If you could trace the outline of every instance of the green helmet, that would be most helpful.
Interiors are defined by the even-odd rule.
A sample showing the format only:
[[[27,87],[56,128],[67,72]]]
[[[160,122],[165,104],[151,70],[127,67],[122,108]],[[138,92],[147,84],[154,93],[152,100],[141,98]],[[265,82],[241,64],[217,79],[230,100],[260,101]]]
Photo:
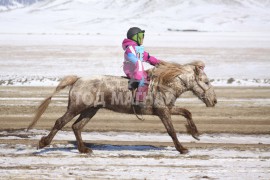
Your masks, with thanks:
[[[141,30],[141,29],[137,27],[133,27],[129,29],[127,33],[127,38],[130,39],[134,41],[139,45],[141,45],[142,40],[144,37],[145,30]]]

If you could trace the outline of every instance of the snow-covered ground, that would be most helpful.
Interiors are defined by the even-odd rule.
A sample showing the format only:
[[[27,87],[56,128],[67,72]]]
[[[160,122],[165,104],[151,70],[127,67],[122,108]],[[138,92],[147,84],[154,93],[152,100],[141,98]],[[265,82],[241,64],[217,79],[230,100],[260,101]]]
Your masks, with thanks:
[[[83,139],[93,141],[101,140],[114,141],[129,141],[158,142],[172,142],[171,138],[169,137],[167,133],[145,133],[123,132],[83,132],[82,135]],[[200,143],[221,143],[242,144],[270,144],[270,135],[261,135],[225,134],[204,134],[200,136]],[[29,139],[27,138],[39,140],[42,136],[47,135],[50,131],[42,130],[38,130],[35,129],[27,131],[20,130],[12,132],[4,131],[0,131],[0,139]],[[55,136],[54,140],[61,140],[72,141],[76,140],[73,132],[69,131],[61,131]],[[183,134],[178,134],[178,138],[179,138],[181,142],[192,142],[197,141],[189,135]]]
[[[0,75],[1,79],[0,84],[5,85],[41,86],[46,85],[55,86],[60,78],[67,75],[74,74],[81,76],[104,75],[104,74],[115,75],[124,75],[122,70],[123,54],[121,43],[123,36],[100,35],[62,35],[22,34],[0,34]],[[195,33],[187,32],[180,32],[178,33],[166,33],[147,37],[145,41],[145,46],[151,54],[158,58],[183,64],[198,59],[202,60],[206,63],[206,67],[205,71],[215,86],[270,86],[270,50],[270,34],[264,33],[217,32],[207,33],[199,32]],[[151,67],[146,64],[147,69]]]
[[[242,179],[268,179],[270,174],[269,165],[270,152],[260,149],[253,150],[235,149],[210,148],[202,149],[191,148],[189,154],[183,155],[176,151],[174,147],[158,147],[147,145],[117,145],[95,144],[88,145],[93,149],[94,153],[91,155],[85,155],[79,154],[75,144],[70,144],[56,143],[44,149],[36,150],[34,145],[18,144],[3,144],[0,145],[0,172],[2,177],[7,178],[33,178],[54,179],[60,178],[71,179],[75,178],[106,179],[173,179],[234,179],[238,177]],[[112,132],[102,133],[92,132],[90,133],[83,133],[83,139],[93,141],[98,140],[121,141],[172,142],[167,134],[153,133],[116,133]],[[206,134],[201,136],[201,143],[209,143],[256,144],[270,145],[269,135],[245,135],[223,134]],[[47,134],[47,131],[37,130],[31,130],[30,132],[20,131],[8,132],[2,131],[0,135],[2,140],[28,140],[38,139],[43,135]],[[72,132],[60,131],[54,140],[74,140]],[[193,142],[192,138],[186,135],[178,134],[179,137],[182,142]]]
[[[247,0],[243,1],[235,0],[228,1],[192,0],[188,1],[166,0],[152,1],[148,0],[138,1],[110,0],[106,1],[92,0],[77,1],[73,0],[47,0],[28,3],[21,1],[6,0],[0,3],[0,53],[0,85],[6,85],[41,86],[46,85],[55,86],[60,78],[66,75],[73,74],[84,76],[107,74],[116,75],[124,75],[121,67],[123,59],[123,51],[121,47],[121,43],[129,27],[138,26],[146,30],[144,45],[151,55],[164,60],[185,63],[198,59],[203,60],[206,64],[206,72],[215,86],[270,86],[270,18],[270,6],[269,1],[259,0]],[[190,33],[184,30],[196,30]]]
[[[251,180],[256,179],[267,180],[270,174],[269,169],[269,152],[262,152],[258,150],[252,151],[247,150],[243,151],[216,149],[194,149],[189,155],[181,155],[171,147],[157,148],[150,146],[132,146],[128,147],[122,146],[92,146],[95,151],[92,156],[82,155],[78,154],[76,147],[73,145],[66,145],[56,144],[52,149],[39,150],[35,150],[33,146],[20,144],[10,146],[2,143],[1,148],[0,155],[5,156],[0,158],[1,168],[1,176],[5,178],[16,179],[16,178],[53,179],[112,179],[239,179]]]

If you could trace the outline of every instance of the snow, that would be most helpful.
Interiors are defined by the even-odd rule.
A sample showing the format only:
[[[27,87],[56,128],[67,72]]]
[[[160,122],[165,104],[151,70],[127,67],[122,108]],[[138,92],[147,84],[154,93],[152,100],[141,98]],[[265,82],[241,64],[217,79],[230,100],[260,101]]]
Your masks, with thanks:
[[[3,9],[13,3],[15,7],[7,7],[12,10],[0,12],[0,45],[2,49],[0,59],[0,85],[27,86],[56,86],[61,77],[71,74],[75,74],[79,76],[89,76],[105,74],[116,75],[124,75],[121,67],[122,63],[122,54],[121,43],[126,34],[127,29],[131,26],[139,26],[147,31],[144,43],[146,48],[165,48],[154,54],[150,54],[162,59],[179,63],[187,63],[193,60],[200,59],[206,63],[206,72],[214,86],[270,86],[270,66],[269,59],[270,37],[270,5],[268,1],[256,0],[250,0],[240,1],[236,0],[228,1],[195,0],[187,1],[166,0],[152,1],[148,0],[138,1],[132,1],[110,0],[106,1],[90,0],[79,1],[71,0],[62,0],[52,1],[47,0],[34,3],[15,3],[11,1],[5,6],[1,4]],[[196,30],[192,32],[182,31],[187,29]],[[162,3],[162,10],[159,8]],[[179,50],[179,54],[174,53]],[[32,55],[33,51],[37,54]]]
[[[59,76],[58,78],[53,78],[34,76],[23,77],[17,76],[9,76],[3,75],[2,77],[0,74],[1,79],[0,81],[0,85],[7,86],[57,86],[60,80]],[[222,87],[270,87],[270,79],[237,79],[232,83],[228,83],[228,79],[211,79],[211,81],[212,85]],[[121,76],[122,74],[118,72],[119,73],[112,74],[114,73],[109,73],[111,74]],[[100,71],[100,75],[103,75],[103,72]],[[70,73],[65,73],[68,74]],[[65,75],[60,75],[63,76]]]
[[[56,86],[60,78],[67,75],[74,74],[82,77],[85,76],[102,75],[107,74],[120,76],[124,75],[122,68],[123,51],[120,46],[123,37],[117,36],[114,38],[108,35],[95,36],[79,35],[29,35],[25,34],[21,35],[8,35],[0,34],[0,45],[8,48],[2,50],[2,56],[0,56],[0,85],[30,86]],[[205,71],[214,86],[270,86],[270,65],[268,49],[270,48],[270,36],[264,36],[258,33],[253,33],[253,36],[245,35],[239,36],[235,35],[240,33],[223,33],[219,32],[212,36],[201,33],[194,35],[187,33],[181,33],[176,36],[167,34],[158,36],[152,36],[147,39],[145,43],[145,47],[159,48],[163,49],[155,53],[149,52],[158,58],[168,61],[176,62],[182,64],[187,63],[193,60],[200,59],[204,61],[206,65]],[[146,68],[151,68],[146,63]],[[113,40],[108,42],[108,38]],[[161,43],[154,43],[156,41]]]
[[[241,175],[241,178],[247,179],[266,178],[270,174],[267,170],[268,165],[267,161],[258,162],[256,153],[260,154],[262,158],[269,157],[269,154],[261,152],[253,152],[249,151],[242,153],[235,151],[226,151],[219,149],[218,150],[196,151],[190,155],[182,156],[178,155],[174,150],[165,148],[164,150],[150,150],[145,153],[142,151],[122,151],[119,153],[103,150],[96,150],[96,153],[90,157],[84,156],[84,158],[78,156],[73,150],[73,148],[64,153],[60,153],[61,148],[69,148],[62,146],[57,146],[54,151],[45,151],[38,153],[30,158],[20,157],[5,157],[0,160],[3,167],[7,167],[8,168],[2,171],[2,175],[12,174],[15,175],[19,175],[24,173],[31,177],[35,177],[35,175],[42,174],[47,178],[58,178],[67,176],[69,178],[76,177],[93,177],[101,175],[102,178],[133,179],[131,178],[142,179],[178,179],[180,175],[181,179],[188,179],[194,176],[202,177],[201,175],[217,178],[221,177],[234,178]],[[153,156],[154,157],[164,153],[164,152],[170,154],[167,158],[162,158],[158,159],[154,158],[145,158],[145,156]],[[28,167],[27,166],[31,165],[29,170],[17,170],[11,167],[16,167],[19,165]],[[205,160],[201,160],[193,159],[192,156],[199,156],[210,156]],[[22,150],[21,154],[32,154],[31,151],[27,151],[28,147],[21,147]],[[220,159],[212,155],[222,155],[224,156]],[[52,166],[55,168],[46,168],[46,165]],[[135,162],[133,158],[129,158],[131,154],[136,160]],[[12,149],[6,149],[8,153]],[[31,176],[27,173],[32,171]],[[211,167],[215,167],[211,170],[209,168]],[[230,160],[227,158],[233,158]],[[126,156],[126,158],[121,158]]]
[[[148,32],[165,32],[168,28],[178,30],[193,29],[201,31],[270,31],[270,20],[269,22],[270,8],[269,1],[255,0],[247,0],[243,1],[235,0],[226,1],[196,0],[185,1],[183,0],[166,0],[152,1],[148,0],[136,1],[112,0],[101,1],[97,0],[86,0],[82,1],[74,0],[61,0],[53,1],[45,0],[28,6],[10,11],[3,11],[0,17],[6,21],[0,21],[0,33],[44,33],[48,32],[57,33],[71,33],[99,33],[122,34],[123,30],[133,25],[144,27]]]
[[[23,174],[27,177],[36,177],[44,179],[59,178],[72,179],[76,177],[88,178],[123,179],[179,179],[180,176],[182,179],[199,178],[207,177],[214,178],[224,177],[226,179],[231,179],[240,176],[245,179],[266,179],[269,175],[268,166],[268,162],[262,160],[269,157],[269,153],[263,152],[257,152],[247,151],[243,152],[218,149],[216,150],[205,150],[196,151],[188,155],[180,155],[169,147],[162,150],[134,151],[135,150],[117,152],[106,150],[96,150],[94,156],[80,156],[74,151],[74,147],[67,147],[59,145],[53,150],[49,151],[41,151],[35,154],[29,147],[19,145],[15,145],[16,148],[21,148],[21,152],[16,152],[12,153],[12,150],[5,146],[0,147],[6,149],[6,152],[11,152],[9,156],[1,158],[0,162],[2,167],[7,167],[1,171],[1,176],[22,176]],[[206,157],[206,160],[199,160],[195,158],[197,156]],[[164,153],[167,154],[162,158],[155,158]],[[19,169],[17,165],[30,168]],[[60,152],[62,148],[67,149],[67,152]],[[17,154],[17,157],[11,157],[12,154]],[[26,154],[31,157],[22,157]],[[261,155],[259,158],[257,154]],[[218,157],[220,154],[222,158]]]
[[[164,32],[156,33],[146,32],[144,43],[145,47],[166,47],[195,48],[270,48],[270,32],[263,32],[257,31],[259,32]],[[93,33],[89,34],[85,33],[75,33],[77,32],[70,33],[58,33],[54,32],[52,33],[48,32],[40,33],[0,33],[0,45],[32,46],[44,46],[49,45],[62,46],[66,45],[67,46],[102,46],[100,47],[107,46],[109,47],[114,46],[121,47],[122,40],[126,37],[126,31],[129,29],[122,29],[119,33],[113,34],[109,33],[99,34]]]
[[[84,140],[97,141],[97,140],[118,141],[130,141],[159,142],[172,142],[171,138],[169,137],[167,133],[145,133],[123,132],[82,132],[82,136]],[[220,143],[243,144],[259,144],[257,143],[266,144],[270,144],[270,135],[249,135],[227,134],[201,134],[199,143]],[[37,130],[35,129],[28,132],[24,131],[15,131],[11,133],[4,131],[0,132],[0,139],[28,139],[28,138],[35,139],[39,139],[43,136],[49,133],[49,131],[41,130]],[[61,131],[57,133],[54,139],[59,140],[74,141],[75,139],[73,132],[67,131]],[[178,138],[183,142],[193,142],[195,141],[190,135],[182,134],[177,134]],[[22,136],[27,138],[19,138]]]
[[[1,166],[0,175],[5,178],[22,178],[63,179],[61,178],[70,179],[79,178],[95,179],[99,178],[104,179],[178,179],[188,179],[192,178],[199,179],[207,178],[214,179],[218,178],[227,179],[235,179],[237,176],[245,179],[268,179],[270,174],[269,169],[269,163],[270,153],[262,149],[246,150],[212,148],[200,149],[192,148],[188,154],[182,155],[177,152],[174,147],[159,147],[144,145],[116,145],[88,144],[94,151],[92,155],[86,155],[78,153],[77,147],[73,144],[60,144],[56,143],[44,149],[36,150],[34,145],[16,144],[10,144],[0,143],[0,162]],[[166,142],[171,141],[166,134],[154,133],[144,133],[110,132],[104,133],[93,132],[89,133],[83,133],[83,139],[92,140],[128,141],[149,141]],[[256,144],[261,143],[270,144],[269,135],[249,135],[217,134],[209,135],[205,134],[201,138],[202,143],[219,143]],[[39,139],[41,135],[48,133],[47,131],[33,129],[29,132],[19,131],[9,132],[1,131],[1,140],[5,134],[8,138],[6,139],[22,139],[13,135],[32,135],[23,139]],[[61,131],[53,140],[74,140],[71,136],[71,132]],[[179,138],[185,142],[190,142],[191,138],[181,134]]]

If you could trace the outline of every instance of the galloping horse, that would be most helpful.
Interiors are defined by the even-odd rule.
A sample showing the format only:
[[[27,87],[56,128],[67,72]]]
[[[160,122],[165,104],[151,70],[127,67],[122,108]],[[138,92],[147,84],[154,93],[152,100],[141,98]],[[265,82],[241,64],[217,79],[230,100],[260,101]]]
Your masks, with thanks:
[[[76,76],[68,76],[63,78],[52,94],[42,102],[37,111],[35,116],[28,129],[32,128],[37,122],[48,106],[53,96],[58,92],[68,86],[71,86],[69,93],[69,100],[67,110],[63,116],[56,120],[55,125],[47,136],[42,137],[39,143],[39,148],[43,148],[50,144],[57,132],[61,129],[76,116],[80,114],[79,118],[73,123],[72,128],[76,137],[79,152],[84,153],[92,153],[91,149],[85,146],[81,136],[81,132],[83,128],[97,112],[101,108],[109,109],[116,112],[134,114],[134,109],[145,115],[155,115],[159,117],[164,125],[168,133],[171,137],[177,150],[183,154],[189,152],[179,142],[171,120],[171,115],[182,115],[187,119],[188,125],[186,125],[187,131],[196,139],[198,139],[199,133],[192,119],[192,115],[188,110],[174,106],[176,99],[183,93],[187,91],[191,91],[201,100],[205,103],[207,107],[214,107],[217,102],[214,90],[203,70],[205,66],[202,61],[196,61],[188,64],[182,65],[175,63],[162,62],[158,66],[148,71],[150,75],[150,84],[145,106],[144,108],[134,105],[132,93],[128,89],[128,79],[124,77],[112,76],[106,76],[86,77],[80,78]]]

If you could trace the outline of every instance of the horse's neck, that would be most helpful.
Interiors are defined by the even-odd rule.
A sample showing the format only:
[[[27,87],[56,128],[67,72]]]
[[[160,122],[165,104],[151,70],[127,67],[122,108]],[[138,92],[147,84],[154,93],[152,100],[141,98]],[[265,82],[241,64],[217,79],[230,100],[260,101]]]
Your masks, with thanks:
[[[181,94],[182,94],[187,91],[188,91],[188,88],[185,82],[178,77],[176,77],[170,85],[173,90],[174,90],[175,94],[175,95],[177,98],[181,96]]]

